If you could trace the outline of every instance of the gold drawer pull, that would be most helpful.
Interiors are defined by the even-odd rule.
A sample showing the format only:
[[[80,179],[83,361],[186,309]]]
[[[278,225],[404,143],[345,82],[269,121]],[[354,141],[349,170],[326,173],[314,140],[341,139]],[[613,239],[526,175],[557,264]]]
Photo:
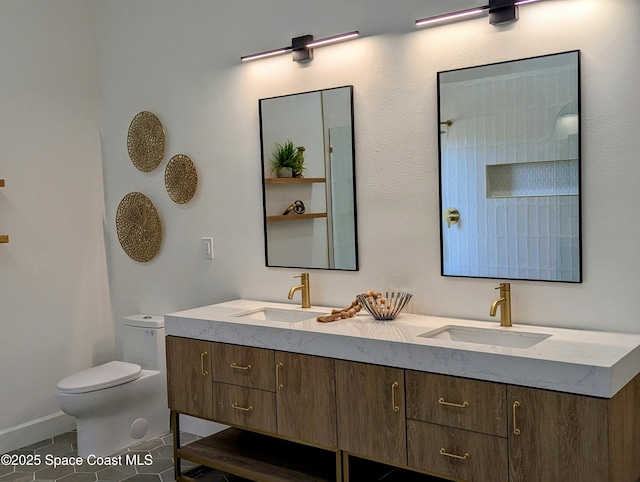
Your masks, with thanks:
[[[517,421],[516,416],[517,408],[521,406],[519,401],[514,401],[513,406],[513,433],[516,437],[517,436],[521,434],[521,432],[519,428],[517,428]]]
[[[208,354],[208,352],[204,352],[202,353],[201,354],[201,372],[202,376],[206,376],[208,375],[208,371],[205,368],[205,364],[204,360],[205,358]]]
[[[399,386],[399,384],[397,381],[393,382],[391,386],[392,404],[392,408],[393,412],[397,412],[396,413],[400,411],[400,407],[396,404],[396,391]]]
[[[441,455],[461,460],[465,460],[469,459],[469,454],[465,452],[464,456],[449,453],[444,449],[446,448],[441,448],[439,452]]]
[[[445,399],[443,398],[438,398],[438,403],[442,405],[455,407],[462,408],[467,408],[469,407],[469,403],[465,401],[461,404],[454,403],[445,401]]]
[[[251,365],[242,366],[238,365],[235,362],[230,364],[230,367],[234,369],[243,370],[247,371],[251,369]]]
[[[236,410],[244,411],[245,412],[249,412],[253,410],[253,408],[250,404],[248,407],[242,407],[238,405],[238,404],[234,402],[232,405],[232,408]]]
[[[280,371],[283,366],[283,363],[278,363],[276,366],[276,385],[278,389],[284,389],[284,385],[281,382],[281,380]]]

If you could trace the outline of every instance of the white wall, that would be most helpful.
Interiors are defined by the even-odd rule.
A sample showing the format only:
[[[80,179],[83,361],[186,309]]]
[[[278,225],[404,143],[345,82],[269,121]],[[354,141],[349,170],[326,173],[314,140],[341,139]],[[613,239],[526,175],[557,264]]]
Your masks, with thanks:
[[[411,312],[488,319],[489,302],[495,297],[493,280],[440,278],[437,158],[436,71],[576,49],[582,50],[584,283],[577,285],[537,282],[513,282],[514,322],[640,332],[638,287],[640,223],[635,222],[632,209],[640,204],[640,179],[637,80],[640,75],[640,4],[635,0],[554,0],[523,6],[519,22],[496,29],[485,18],[424,30],[413,29],[414,19],[475,5],[473,0],[323,0],[235,0],[93,0],[0,0],[0,97],[0,171],[8,186],[0,192],[0,231],[11,235],[11,244],[0,246],[0,439],[16,447],[35,440],[39,427],[53,435],[57,408],[52,395],[56,382],[66,374],[114,357],[114,321],[137,312],[162,313],[239,297],[284,301],[296,270],[265,268],[261,200],[258,98],[354,84],[360,255],[360,272],[311,271],[312,295],[315,303],[343,306],[360,290],[404,287],[414,293]],[[119,246],[113,223],[118,202],[127,192],[141,190],[157,204],[166,231],[159,257],[145,265],[130,260]],[[132,117],[143,109],[155,112],[164,123],[168,138],[166,159],[154,173],[136,171],[126,155],[126,132]],[[239,56],[288,44],[290,37],[311,33],[318,38],[359,28],[364,38],[316,50],[315,60],[303,66],[286,56],[240,65]],[[163,170],[170,155],[186,153],[196,162],[200,176],[199,189],[191,203],[180,207],[170,200],[163,187]],[[215,260],[201,259],[200,237],[214,236]],[[100,117],[102,125],[106,213],[100,167]],[[106,259],[114,311],[111,315]],[[101,228],[105,219],[107,257]],[[95,107],[99,84],[100,113]]]
[[[116,348],[109,293],[103,226],[104,199],[102,177],[95,32],[91,3],[81,0],[59,0],[55,2],[0,0],[0,178],[6,179],[6,188],[0,188],[0,233],[10,235],[10,243],[0,245],[0,447],[0,453],[32,443],[75,426],[74,419],[61,414],[54,398],[56,383],[71,373],[111,359]]]
[[[360,268],[356,273],[312,271],[312,302],[342,306],[364,289],[406,288],[415,294],[409,309],[421,313],[487,319],[496,281],[440,277],[439,235],[436,71],[576,49],[582,50],[584,283],[576,285],[540,282],[513,282],[514,322],[596,329],[638,332],[640,252],[636,247],[640,226],[627,210],[640,204],[637,122],[638,100],[640,5],[636,0],[556,0],[522,6],[519,22],[496,28],[483,18],[431,29],[414,29],[414,19],[478,3],[473,1],[359,0],[296,1],[290,0],[215,2],[208,1],[115,0],[96,3],[97,12],[105,175],[111,274],[116,316],[142,311],[165,312],[240,297],[284,301],[296,270],[265,268],[261,201],[258,99],[273,96],[350,84],[354,85]],[[163,119],[168,136],[168,156],[183,152],[194,158],[202,181],[195,199],[186,206],[174,205],[163,190],[163,163],[155,173],[139,174],[126,156],[126,131],[132,116],[147,108]],[[116,240],[113,217],[121,196],[134,189],[147,193],[156,204],[164,221],[165,236],[159,257],[147,265],[136,264],[123,253]],[[315,60],[303,65],[294,63],[288,55],[241,65],[239,56],[288,44],[290,37],[310,33],[318,38],[359,28],[364,38],[315,50]],[[199,250],[201,236],[214,236],[215,260],[203,260]]]

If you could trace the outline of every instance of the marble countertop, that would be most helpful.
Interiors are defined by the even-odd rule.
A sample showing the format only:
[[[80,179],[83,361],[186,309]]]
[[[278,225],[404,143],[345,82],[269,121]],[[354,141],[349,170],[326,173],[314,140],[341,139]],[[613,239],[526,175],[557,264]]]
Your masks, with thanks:
[[[165,315],[166,334],[176,336],[286,351],[389,366],[599,397],[610,398],[640,372],[640,335],[563,329],[540,326],[524,325],[502,328],[496,323],[401,313],[394,321],[378,321],[362,310],[354,318],[319,324],[315,317],[297,322],[267,321],[235,316],[240,313],[263,307],[300,310],[299,305],[249,300],[235,300],[228,302],[191,309]],[[448,325],[455,325],[551,335],[546,339],[529,348],[516,348],[420,337],[419,335]],[[329,314],[332,308],[313,306],[305,311]]]

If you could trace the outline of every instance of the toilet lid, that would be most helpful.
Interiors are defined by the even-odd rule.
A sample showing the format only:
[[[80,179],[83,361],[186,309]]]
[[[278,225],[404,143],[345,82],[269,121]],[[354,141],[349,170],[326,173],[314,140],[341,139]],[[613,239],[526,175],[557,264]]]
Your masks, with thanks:
[[[139,378],[141,374],[141,366],[136,364],[119,361],[113,361],[105,364],[82,371],[69,376],[60,381],[57,386],[58,391],[62,393],[69,393],[74,394],[90,392],[107,388],[122,384]]]

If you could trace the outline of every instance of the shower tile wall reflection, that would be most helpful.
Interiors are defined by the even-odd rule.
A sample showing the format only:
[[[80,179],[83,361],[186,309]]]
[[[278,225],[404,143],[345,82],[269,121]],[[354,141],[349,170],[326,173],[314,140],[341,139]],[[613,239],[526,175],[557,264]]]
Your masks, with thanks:
[[[578,98],[578,74],[575,66],[560,66],[441,84],[440,88],[441,120],[453,119],[453,126],[442,126],[441,141],[442,208],[453,207],[460,211],[460,223],[451,228],[443,227],[443,264],[445,275],[548,280],[579,281],[580,275],[578,140],[577,129],[559,136],[554,133],[555,119],[562,108]],[[527,186],[527,177],[535,180],[536,170],[549,170],[549,166],[535,166],[533,162],[563,160],[551,169],[542,193],[536,186]],[[494,172],[497,177],[492,181],[501,185],[502,193],[492,192],[486,172]],[[530,162],[528,167],[521,165],[518,169],[486,168],[493,165],[505,165]],[[567,188],[567,182],[576,184]]]

